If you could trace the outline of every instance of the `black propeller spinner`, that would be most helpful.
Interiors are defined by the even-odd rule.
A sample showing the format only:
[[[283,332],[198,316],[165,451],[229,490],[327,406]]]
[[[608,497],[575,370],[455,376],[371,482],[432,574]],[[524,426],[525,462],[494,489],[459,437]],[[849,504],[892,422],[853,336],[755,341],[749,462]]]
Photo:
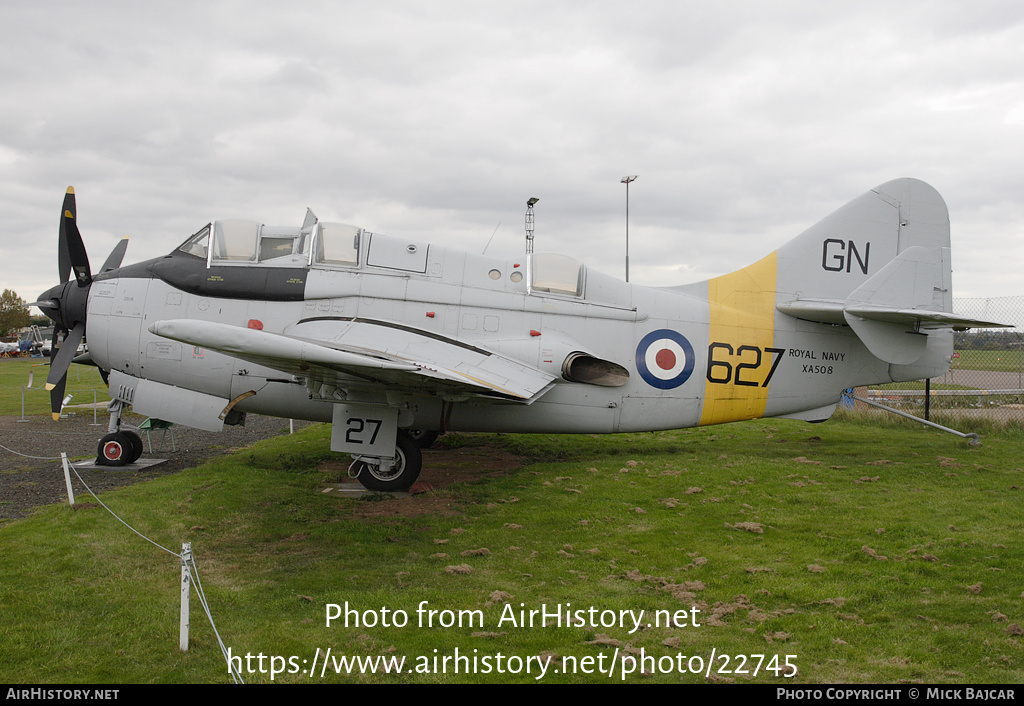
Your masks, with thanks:
[[[87,254],[76,221],[77,212],[73,187],[68,187],[63,204],[59,230],[58,255],[58,267],[61,283],[44,292],[32,306],[37,306],[55,323],[50,355],[51,361],[46,386],[51,396],[51,409],[54,419],[58,419],[62,404],[68,370],[85,335],[89,289],[93,279]],[[101,271],[118,268],[125,253],[127,241],[122,240],[107,259]],[[59,336],[63,333],[63,343],[58,347]],[[70,282],[70,275],[74,271],[75,281]]]

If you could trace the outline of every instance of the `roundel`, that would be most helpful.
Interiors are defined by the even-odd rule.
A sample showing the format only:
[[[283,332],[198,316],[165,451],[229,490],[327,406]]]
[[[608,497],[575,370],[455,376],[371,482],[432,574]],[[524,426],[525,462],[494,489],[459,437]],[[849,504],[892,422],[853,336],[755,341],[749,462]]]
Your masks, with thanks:
[[[639,343],[636,352],[636,365],[641,377],[651,386],[662,389],[672,389],[681,385],[689,378],[693,371],[695,362],[693,348],[685,337],[674,331],[666,329],[660,329],[647,334]]]

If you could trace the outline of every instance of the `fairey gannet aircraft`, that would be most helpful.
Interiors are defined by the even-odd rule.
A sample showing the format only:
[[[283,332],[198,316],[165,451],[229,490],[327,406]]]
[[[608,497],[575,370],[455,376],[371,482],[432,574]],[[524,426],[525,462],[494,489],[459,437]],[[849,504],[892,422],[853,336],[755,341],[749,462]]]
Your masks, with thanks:
[[[845,387],[937,377],[951,364],[953,329],[997,325],[953,315],[948,211],[939,193],[921,181],[901,178],[868,191],[747,268],[703,282],[670,288],[641,287],[601,274],[564,255],[539,254],[509,259],[490,258],[319,220],[309,211],[299,227],[272,227],[249,221],[212,221],[163,258],[120,267],[128,241],[122,241],[93,276],[78,229],[73,188],[65,195],[58,250],[60,282],[36,302],[66,335],[52,362],[48,381],[54,412],[58,412],[68,368],[86,331],[91,359],[107,376],[112,398],[109,434],[100,441],[100,460],[116,465],[131,462],[141,453],[141,440],[119,427],[122,409],[131,404],[138,413],[211,431],[241,422],[247,412],[333,423],[331,449],[355,456],[353,471],[368,489],[408,489],[419,473],[422,458],[414,436],[451,430],[522,432],[601,433],[671,429],[767,417],[821,421],[830,417]]]

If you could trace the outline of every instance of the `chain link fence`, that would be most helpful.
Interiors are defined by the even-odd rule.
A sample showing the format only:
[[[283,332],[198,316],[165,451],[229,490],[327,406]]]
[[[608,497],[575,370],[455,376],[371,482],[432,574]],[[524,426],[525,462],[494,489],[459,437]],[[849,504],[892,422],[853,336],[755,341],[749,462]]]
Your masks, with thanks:
[[[915,415],[946,423],[963,425],[967,420],[982,420],[999,425],[1011,424],[1024,427],[1024,296],[988,298],[954,298],[954,310],[956,314],[972,318],[1010,324],[1009,328],[993,329],[974,329],[954,334],[954,353],[951,367],[945,375],[930,380],[888,384],[857,389],[854,394]],[[854,409],[870,409],[867,405],[857,402]]]

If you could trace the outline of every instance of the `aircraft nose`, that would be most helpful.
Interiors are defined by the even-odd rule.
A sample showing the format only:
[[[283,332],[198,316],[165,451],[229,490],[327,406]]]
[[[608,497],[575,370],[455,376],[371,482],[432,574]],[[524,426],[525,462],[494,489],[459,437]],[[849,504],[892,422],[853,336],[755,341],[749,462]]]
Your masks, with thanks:
[[[55,285],[44,292],[39,296],[39,300],[36,304],[42,303],[48,300],[58,300],[65,285]]]
[[[28,305],[37,307],[52,320],[57,321],[61,306],[65,285],[57,285],[47,290],[40,295],[37,300]]]

